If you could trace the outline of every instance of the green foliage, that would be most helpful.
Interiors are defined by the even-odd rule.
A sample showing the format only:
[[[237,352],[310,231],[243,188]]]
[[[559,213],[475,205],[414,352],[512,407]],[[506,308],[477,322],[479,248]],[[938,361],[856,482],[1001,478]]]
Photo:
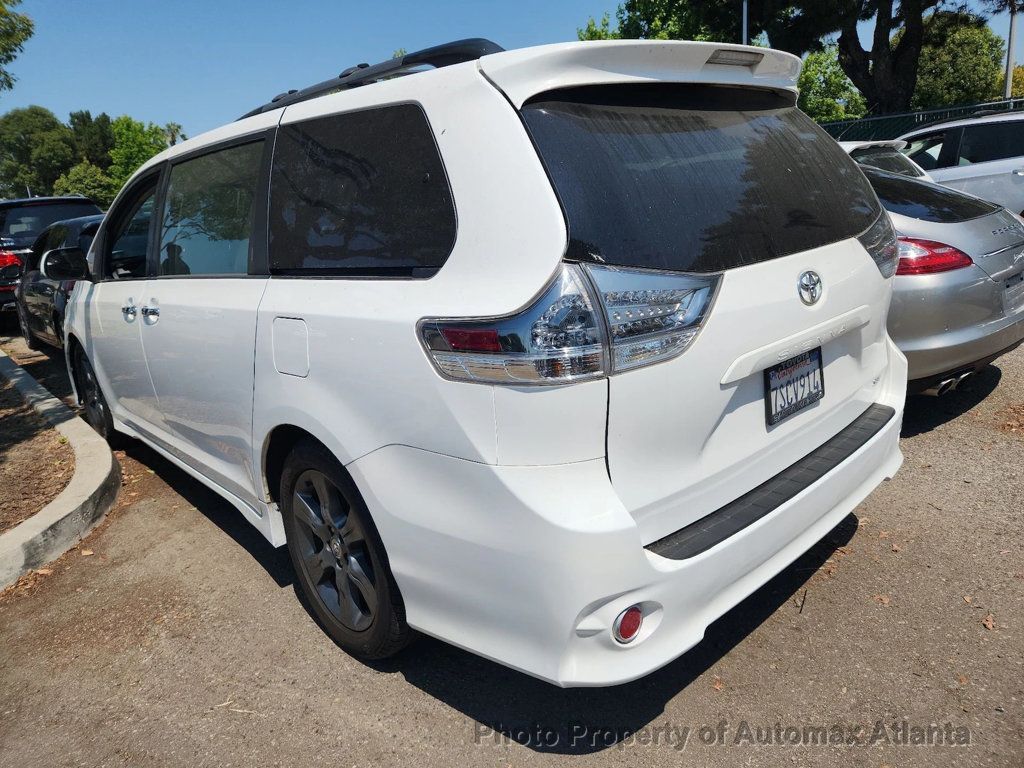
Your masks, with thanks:
[[[616,39],[620,37],[618,30],[611,29],[609,13],[605,13],[598,23],[592,16],[588,21],[585,27],[577,29],[577,35],[579,40],[584,41],[607,40]]]
[[[168,146],[166,136],[162,128],[152,123],[145,124],[125,115],[113,120],[111,126],[114,138],[114,144],[110,152],[111,163],[107,172],[112,181],[119,187],[145,162]]]
[[[20,5],[21,0],[0,0],[0,91],[12,89],[16,79],[7,69],[7,65],[11,64],[22,51],[24,44],[32,35],[34,31],[34,25],[30,18],[11,9]]]
[[[164,125],[162,129],[168,146],[173,146],[179,141],[187,140],[188,136],[184,134],[181,124],[171,122]]]
[[[110,152],[113,147],[114,141],[110,118],[106,113],[102,113],[94,119],[89,111],[77,111],[70,114],[69,123],[73,136],[73,141],[77,158],[105,170],[110,166]]]
[[[715,32],[706,25],[699,5],[692,5],[684,0],[626,0],[616,11],[617,26],[612,30],[610,16],[606,13],[599,22],[592,18],[588,20],[586,27],[577,30],[579,40],[631,39],[644,39],[663,40],[676,39],[699,40],[722,39],[715,37]]]
[[[1020,98],[1024,97],[1024,65],[1016,65],[1012,74],[1012,81],[1011,98]],[[1004,92],[1005,74],[1001,74],[999,79],[998,92],[1001,96]]]
[[[819,51],[809,53],[804,60],[798,82],[799,94],[798,106],[818,123],[859,117],[865,114],[866,106],[863,98],[843,71],[839,63],[837,49],[834,44],[829,44]]]
[[[72,167],[56,180],[53,187],[53,193],[59,195],[80,194],[90,198],[105,209],[111,203],[118,190],[108,175],[99,167],[86,160],[82,161]]]
[[[74,162],[73,134],[70,129],[62,123],[47,109],[36,105],[25,108],[12,110],[0,118],[0,196],[9,197],[24,196],[28,194],[43,195],[51,193],[54,181]]]
[[[969,14],[937,12],[925,19],[925,42],[922,50],[912,107],[921,109],[981,102],[1000,97],[1005,49],[1003,41],[985,23],[983,19]]]

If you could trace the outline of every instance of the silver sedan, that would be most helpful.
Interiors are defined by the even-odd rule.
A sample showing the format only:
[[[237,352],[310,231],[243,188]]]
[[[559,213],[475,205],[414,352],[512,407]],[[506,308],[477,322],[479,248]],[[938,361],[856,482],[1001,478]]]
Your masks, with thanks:
[[[940,186],[870,168],[862,168],[892,220],[899,237],[899,260],[888,324],[890,335],[908,358],[911,391],[943,395],[1001,355],[1013,349],[1024,340],[1024,220],[1000,206]]]

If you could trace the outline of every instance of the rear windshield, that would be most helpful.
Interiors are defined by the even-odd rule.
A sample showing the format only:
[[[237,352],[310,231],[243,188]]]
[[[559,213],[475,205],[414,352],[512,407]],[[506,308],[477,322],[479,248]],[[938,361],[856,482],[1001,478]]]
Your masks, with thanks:
[[[80,203],[30,204],[0,208],[0,236],[20,239],[33,238],[45,228],[55,222],[100,213],[100,209],[92,203],[84,202]]]
[[[791,98],[759,89],[675,84],[633,84],[621,86],[593,86],[545,93],[524,105],[522,113],[564,208],[569,228],[568,258],[626,266],[701,272],[712,272],[761,262],[859,235],[875,221],[882,210],[858,168],[837,143],[794,106]]]
[[[925,221],[954,223],[981,217],[999,210],[998,206],[941,186],[865,167],[864,172],[883,206],[889,212]]]
[[[855,161],[862,165],[872,167],[910,177],[920,177],[924,174],[918,167],[901,152],[891,147],[868,147],[854,150],[851,154]]]

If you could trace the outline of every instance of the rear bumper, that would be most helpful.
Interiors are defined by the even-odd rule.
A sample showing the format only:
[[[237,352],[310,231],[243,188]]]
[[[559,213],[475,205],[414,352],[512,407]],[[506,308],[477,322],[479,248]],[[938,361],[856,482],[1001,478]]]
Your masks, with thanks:
[[[889,316],[889,332],[908,360],[908,374],[912,390],[920,390],[954,372],[966,372],[989,362],[1024,340],[1024,307],[1014,308],[1008,314],[1003,305],[1002,287],[975,266],[961,270],[930,276],[898,277]]]
[[[0,311],[12,311],[16,310],[16,294],[14,290],[14,285],[7,286],[0,282]]]
[[[380,530],[412,627],[560,686],[605,686],[636,680],[673,660],[700,641],[709,625],[773,577],[829,532],[881,482],[895,473],[903,460],[898,444],[905,387],[903,360],[897,355],[878,399],[894,413],[883,426],[842,461],[780,505],[709,548],[683,560],[672,560],[645,549],[637,525],[612,488],[603,459],[552,466],[494,466],[462,460],[405,446],[387,446],[348,465]],[[646,615],[639,637],[629,645],[617,644],[610,633],[616,615],[633,604],[641,604]]]

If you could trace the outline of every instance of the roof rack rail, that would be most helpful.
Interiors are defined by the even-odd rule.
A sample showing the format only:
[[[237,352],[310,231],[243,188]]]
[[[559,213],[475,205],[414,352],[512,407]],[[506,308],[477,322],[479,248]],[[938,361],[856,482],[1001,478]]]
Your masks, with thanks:
[[[373,65],[361,63],[343,70],[340,75],[300,90],[293,89],[275,96],[271,101],[243,115],[239,120],[286,106],[338,91],[372,83],[387,77],[409,74],[416,68],[424,66],[443,67],[477,59],[483,56],[504,51],[498,44],[484,38],[471,38],[451,42],[404,55]]]

